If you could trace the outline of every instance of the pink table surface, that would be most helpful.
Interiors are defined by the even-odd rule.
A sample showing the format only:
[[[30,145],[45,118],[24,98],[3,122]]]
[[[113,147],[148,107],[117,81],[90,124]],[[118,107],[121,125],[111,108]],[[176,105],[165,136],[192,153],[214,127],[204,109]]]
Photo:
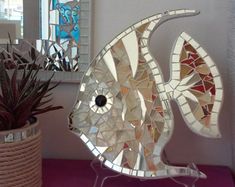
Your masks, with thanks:
[[[65,160],[47,159],[43,159],[43,187],[92,187],[95,177],[95,172],[91,169],[90,165],[90,161],[72,160]],[[199,169],[206,174],[208,178],[199,180],[196,184],[196,187],[235,187],[232,174],[229,168],[221,166],[199,166]],[[151,180],[145,181],[141,181],[137,179],[131,178],[124,176],[120,176],[120,177],[109,179],[106,181],[103,187],[181,187],[183,186],[175,183],[171,179]],[[187,179],[188,183],[193,179]],[[187,180],[185,179],[179,179],[182,181]]]

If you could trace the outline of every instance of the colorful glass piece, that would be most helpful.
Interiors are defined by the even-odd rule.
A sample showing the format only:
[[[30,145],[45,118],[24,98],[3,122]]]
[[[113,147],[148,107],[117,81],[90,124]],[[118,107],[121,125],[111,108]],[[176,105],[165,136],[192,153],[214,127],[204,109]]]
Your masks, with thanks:
[[[158,14],[143,20],[135,24],[119,35],[106,46],[104,48],[94,60],[85,74],[81,83],[80,90],[74,110],[70,115],[70,129],[77,135],[78,135],[96,157],[97,157],[109,168],[125,175],[141,178],[161,178],[181,176],[205,177],[205,175],[193,169],[185,167],[170,166],[162,161],[161,156],[163,150],[166,144],[170,139],[173,132],[173,116],[170,104],[170,99],[175,99],[178,103],[186,122],[190,129],[197,134],[209,137],[219,137],[219,133],[217,125],[218,116],[223,94],[221,79],[215,64],[198,43],[185,33],[182,33],[177,40],[175,47],[172,53],[171,64],[172,78],[168,83],[164,83],[159,65],[156,62],[149,51],[149,38],[154,30],[163,22],[173,18],[196,15],[198,12],[194,10],[177,10],[167,12],[163,14]]]
[[[68,1],[66,2],[57,0],[53,0],[52,3],[52,10],[50,10],[54,12],[54,11],[58,12],[55,14],[60,16],[56,19],[59,19],[58,24],[56,24],[56,34],[56,40],[59,41],[62,39],[73,39],[78,45],[80,35],[79,20],[79,18],[80,6],[78,1]]]

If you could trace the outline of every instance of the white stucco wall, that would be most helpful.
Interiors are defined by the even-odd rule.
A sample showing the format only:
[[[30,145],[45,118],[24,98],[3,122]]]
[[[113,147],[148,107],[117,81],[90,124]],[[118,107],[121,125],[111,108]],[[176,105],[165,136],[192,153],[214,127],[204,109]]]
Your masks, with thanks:
[[[151,45],[151,49],[153,53],[157,58],[164,73],[165,80],[169,80],[169,65],[170,51],[177,36],[184,30],[188,33],[204,47],[216,63],[223,77],[225,90],[225,99],[221,114],[220,123],[221,132],[223,137],[217,140],[200,137],[192,133],[186,126],[183,121],[176,104],[172,103],[175,116],[175,129],[174,134],[169,144],[166,149],[170,160],[174,162],[183,163],[194,162],[202,164],[225,165],[232,166],[231,124],[228,118],[232,109],[232,105],[229,101],[230,93],[228,82],[228,63],[227,59],[228,37],[228,27],[229,29],[228,17],[229,13],[228,0],[219,1],[217,0],[199,0],[195,1],[181,0],[121,0],[98,0],[94,1],[93,24],[93,54],[97,54],[105,44],[124,29],[135,22],[147,16],[167,10],[183,8],[197,9],[201,11],[200,16],[177,19],[170,21],[161,26],[155,33],[152,38]],[[72,84],[61,84],[54,92],[54,102],[64,106],[64,110],[49,113],[39,117],[42,126],[43,138],[43,157],[48,158],[90,159],[92,156],[80,140],[68,131],[67,124],[67,116],[70,112],[76,97],[78,85]]]

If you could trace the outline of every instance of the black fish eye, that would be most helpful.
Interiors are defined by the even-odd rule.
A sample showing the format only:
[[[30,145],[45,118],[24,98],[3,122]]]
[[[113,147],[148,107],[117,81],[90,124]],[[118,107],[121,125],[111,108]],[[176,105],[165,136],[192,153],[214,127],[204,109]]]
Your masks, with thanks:
[[[107,98],[103,95],[98,95],[95,100],[96,105],[100,107],[101,107],[105,106],[107,102]]]

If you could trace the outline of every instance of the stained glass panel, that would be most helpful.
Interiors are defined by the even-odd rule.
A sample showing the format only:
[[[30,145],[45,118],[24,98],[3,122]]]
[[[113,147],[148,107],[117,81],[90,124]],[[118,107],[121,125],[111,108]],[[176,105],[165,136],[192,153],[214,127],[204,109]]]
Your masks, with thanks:
[[[53,64],[49,63],[44,65],[45,70],[61,71],[74,72],[81,72],[86,68],[90,61],[90,48],[89,44],[90,38],[90,7],[91,2],[88,0],[41,0],[42,6],[41,14],[42,16],[42,40],[37,41],[37,50],[48,56],[53,60]]]
[[[80,6],[79,1],[68,1],[62,0],[64,1],[58,0],[53,0],[52,2],[52,6],[50,11],[51,17],[49,18],[50,20],[50,25],[56,25],[55,30],[56,31],[51,31],[56,33],[56,41],[65,40],[75,40],[73,41],[77,43],[75,44],[79,44],[80,32],[79,24],[80,10]]]

